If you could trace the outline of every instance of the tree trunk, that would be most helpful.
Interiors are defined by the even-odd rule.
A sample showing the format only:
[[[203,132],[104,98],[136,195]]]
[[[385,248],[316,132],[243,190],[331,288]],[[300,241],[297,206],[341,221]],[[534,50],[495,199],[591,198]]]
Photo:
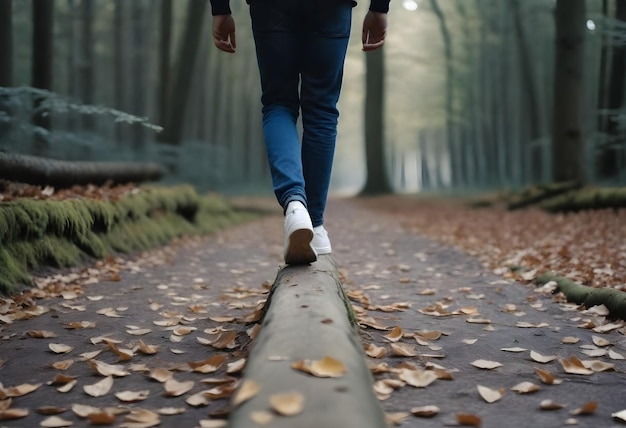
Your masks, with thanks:
[[[431,0],[430,2],[433,9],[439,20],[440,29],[444,44],[445,67],[446,73],[446,90],[445,99],[446,121],[446,140],[450,159],[451,171],[451,181],[452,185],[456,185],[458,180],[456,178],[457,173],[456,169],[459,163],[457,160],[458,156],[457,146],[455,141],[454,126],[453,96],[454,80],[453,56],[451,35],[447,25],[447,21],[443,12],[439,5],[438,0]]]
[[[54,0],[33,0],[32,4],[33,16],[33,29],[32,70],[32,86],[39,89],[52,90],[53,72],[53,30]],[[51,122],[48,112],[44,112],[38,111],[33,116],[33,122],[35,125],[49,130]],[[38,109],[39,100],[34,99],[34,109]],[[37,150],[41,147],[36,142]]]
[[[366,89],[365,112],[365,141],[366,163],[366,183],[360,194],[369,195],[391,193],[392,190],[387,172],[384,142],[384,53],[381,49],[366,53]]]
[[[145,116],[146,85],[147,81],[146,73],[147,53],[148,45],[146,42],[147,34],[145,22],[146,4],[144,0],[135,0],[131,3],[132,11],[132,96],[132,103],[131,110],[133,114],[140,116]],[[132,126],[132,146],[136,151],[140,151],[143,147],[145,143],[145,128],[139,125]]]
[[[128,49],[127,38],[127,13],[126,0],[115,0],[114,23],[113,58],[114,64],[113,74],[114,76],[114,107],[119,110],[124,111],[128,110],[126,101],[127,97],[127,53]],[[116,127],[116,139],[120,148],[125,139],[126,133],[123,125],[118,124]]]
[[[190,92],[193,73],[195,67],[206,10],[207,0],[190,0],[188,10],[185,26],[185,30],[180,51],[180,56],[177,63],[177,75],[169,108],[168,118],[164,132],[163,141],[169,144],[176,145],[181,144],[184,123],[186,115],[186,109]]]
[[[43,186],[52,186],[56,188],[66,188],[75,185],[84,185],[89,184],[102,185],[108,182],[114,184],[121,183],[150,181],[157,180],[162,177],[163,173],[161,166],[157,164],[147,163],[101,162],[72,162],[55,160],[32,156],[0,152],[0,179],[2,179]]]
[[[0,0],[0,87],[9,87],[13,85],[13,38],[12,15],[12,0]]]
[[[93,0],[81,0],[81,25],[80,48],[80,76],[79,80],[80,84],[80,93],[83,104],[94,104],[95,99],[94,92],[94,71],[95,69],[94,60],[93,20],[94,15],[93,10]],[[93,115],[82,115],[82,123],[84,129],[90,131],[94,129],[95,125],[95,120]]]
[[[554,181],[585,181],[584,143],[581,110],[584,91],[583,69],[586,9],[585,0],[557,0],[555,16],[556,20],[556,57],[554,73],[554,100],[552,146],[552,153],[553,177]]]
[[[159,72],[158,103],[159,107],[158,122],[162,125],[166,123],[168,98],[169,94],[170,80],[170,55],[171,49],[172,27],[173,0],[161,0],[160,17],[160,30],[159,53]]]
[[[599,173],[600,177],[610,179],[617,179],[619,174],[619,168],[623,161],[624,154],[623,149],[616,147],[620,137],[619,110],[623,108],[624,104],[625,83],[626,77],[626,46],[623,44],[614,43],[612,49],[612,57],[611,66],[608,75],[608,93],[605,98],[605,104],[604,108],[608,113],[602,130],[607,136],[609,140],[600,157]],[[626,25],[626,0],[616,0],[616,20]]]
[[[67,32],[67,42],[65,48],[66,56],[66,64],[67,74],[65,78],[67,90],[67,96],[75,100],[79,99],[78,93],[77,76],[76,72],[77,68],[77,57],[76,16],[76,0],[66,0],[67,15],[67,19],[64,24]],[[77,122],[75,114],[68,114],[66,117],[66,123],[67,131],[72,132],[76,130]]]

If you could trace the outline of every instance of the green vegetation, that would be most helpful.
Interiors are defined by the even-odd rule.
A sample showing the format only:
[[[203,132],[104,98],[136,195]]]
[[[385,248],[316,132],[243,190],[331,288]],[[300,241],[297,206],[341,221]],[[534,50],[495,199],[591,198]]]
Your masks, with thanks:
[[[234,210],[221,196],[199,196],[192,186],[176,186],[172,187],[144,187],[117,200],[100,200],[81,198],[62,200],[38,200],[23,198],[0,204],[0,293],[13,294],[32,284],[29,272],[44,266],[67,267],[92,259],[102,258],[115,253],[128,253],[144,250],[168,243],[174,238],[186,235],[209,233],[216,230],[250,218],[254,214]]]

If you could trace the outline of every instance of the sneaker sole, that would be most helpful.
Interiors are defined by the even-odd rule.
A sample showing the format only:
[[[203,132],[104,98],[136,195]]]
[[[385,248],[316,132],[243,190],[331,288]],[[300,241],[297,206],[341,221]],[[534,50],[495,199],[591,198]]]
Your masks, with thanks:
[[[308,229],[299,229],[294,231],[290,234],[286,253],[285,254],[285,263],[290,265],[309,264],[317,261],[317,255],[311,245],[313,234],[312,230]]]

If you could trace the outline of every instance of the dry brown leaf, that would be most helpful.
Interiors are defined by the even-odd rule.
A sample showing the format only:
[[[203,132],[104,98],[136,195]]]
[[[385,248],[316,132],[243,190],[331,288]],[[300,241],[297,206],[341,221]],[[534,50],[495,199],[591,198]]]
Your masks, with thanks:
[[[108,376],[103,379],[95,384],[87,385],[83,386],[83,390],[89,395],[94,397],[98,397],[106,395],[109,392],[113,385],[114,381],[112,376]]]
[[[51,351],[58,354],[67,353],[71,352],[74,348],[70,346],[62,344],[51,343],[48,346]]]
[[[179,382],[172,378],[169,379],[164,382],[165,396],[176,397],[180,396],[186,393],[192,389],[194,385],[194,381],[187,381]]]
[[[223,419],[204,419],[199,421],[200,423],[199,428],[223,428],[228,426],[228,421]]]
[[[516,347],[512,347],[510,348],[501,348],[500,350],[502,351],[516,353],[528,351],[527,350],[526,348]]]
[[[86,361],[94,359],[101,353],[102,353],[102,350],[95,350],[97,351],[86,352],[79,355],[81,357],[82,361]]]
[[[346,366],[340,361],[330,356],[326,356],[320,360],[302,360],[292,363],[291,367],[296,370],[304,372],[316,377],[325,378],[334,378],[343,376],[346,372]]]
[[[614,330],[618,329],[624,326],[624,322],[620,322],[616,323],[609,323],[593,328],[592,330],[597,333],[607,333]]]
[[[272,409],[279,414],[285,416],[293,416],[301,413],[304,407],[305,398],[304,395],[299,392],[290,392],[288,393],[274,394],[270,396],[269,400]]]
[[[427,387],[429,385],[433,382],[439,378],[436,373],[430,370],[424,370],[415,369],[415,370],[403,368],[398,376],[401,380],[414,387],[421,388]]]
[[[64,385],[57,388],[57,391],[61,393],[66,393],[72,390],[75,385],[77,384],[77,380],[74,380],[69,382]]]
[[[60,375],[56,375],[54,379],[46,384],[51,385],[63,385],[73,381],[77,378],[73,376]]]
[[[565,372],[571,374],[586,375],[590,375],[594,373],[594,371],[585,367],[581,360],[575,356],[571,356],[571,357],[567,359],[563,358],[559,359],[559,363],[560,362]]]
[[[544,322],[544,323],[535,324],[527,322],[517,322],[516,325],[516,327],[521,328],[542,328],[549,327],[549,324]]]
[[[255,340],[259,333],[261,329],[261,324],[255,324],[254,326],[246,330],[246,334],[251,338],[249,339]]]
[[[0,383],[0,393],[3,397],[1,398],[10,398],[23,396],[32,392],[38,389],[42,386],[42,383],[34,384],[30,384],[26,383],[6,388],[2,388],[2,386]]]
[[[475,343],[479,340],[477,339],[465,339],[461,341],[465,344],[470,345],[476,344]]]
[[[162,383],[172,378],[174,373],[169,370],[162,368],[156,368],[151,371],[149,376],[153,379],[157,381]]]
[[[492,403],[500,400],[503,396],[505,392],[505,388],[500,388],[497,390],[492,389],[481,385],[477,385],[477,389],[481,397],[488,403]]]
[[[90,421],[91,425],[113,425],[116,420],[116,415],[113,413],[105,411],[96,412],[89,414],[86,418]]]
[[[60,414],[66,411],[68,409],[67,408],[55,406],[41,406],[36,409],[37,414],[38,413],[44,415],[53,415]]]
[[[570,412],[571,415],[589,415],[594,414],[597,408],[597,402],[591,401],[584,404],[584,405],[579,408],[575,409]]]
[[[195,407],[206,406],[211,402],[205,393],[207,391],[201,391],[199,392],[194,394],[186,398],[185,401],[188,405]]]
[[[403,343],[391,343],[390,346],[392,354],[397,356],[412,357],[419,355],[415,348],[411,345]]]
[[[232,403],[235,407],[252,398],[257,395],[261,388],[257,383],[249,379],[245,379],[240,386],[232,399]]]
[[[611,343],[611,342],[601,337],[594,335],[592,335],[592,340],[595,345],[599,347],[604,347],[612,344]]]
[[[129,375],[129,372],[121,365],[113,365],[97,360],[90,360],[89,365],[92,369],[98,373],[103,376],[112,376],[121,377]]]
[[[535,384],[531,382],[522,382],[512,387],[511,390],[512,390],[520,394],[524,394],[536,392],[536,391],[540,390],[540,386]]]
[[[250,414],[250,419],[255,423],[262,426],[268,425],[273,419],[275,415],[271,412],[265,410],[261,410],[259,411],[252,411]]]
[[[151,333],[152,330],[150,329],[145,328],[143,329],[130,329],[126,331],[129,334],[135,336],[140,336],[145,335]]]
[[[193,362],[188,363],[194,372],[205,373],[211,373],[215,372],[221,368],[227,360],[227,355],[215,355],[210,357],[205,360]]]
[[[52,367],[58,370],[66,370],[74,363],[74,359],[67,359],[69,360],[64,360],[56,362],[52,364]]]
[[[115,393],[115,397],[119,400],[123,402],[135,402],[145,400],[149,396],[150,390],[141,390],[139,391],[124,391]]]
[[[209,317],[209,319],[219,323],[229,323],[235,321],[236,318],[232,316],[217,316],[213,317]]]
[[[578,425],[579,423],[579,421],[577,419],[573,418],[567,418],[563,423],[563,425],[569,426]]]
[[[49,428],[57,428],[68,427],[73,426],[73,423],[58,416],[52,416],[48,418],[47,418],[40,422],[40,427]]]
[[[556,379],[554,375],[547,371],[539,368],[535,368],[535,371],[542,383],[549,385],[554,385],[562,383],[562,379]]]
[[[157,353],[159,349],[159,345],[150,345],[143,342],[143,340],[139,340],[139,342],[136,348],[138,350],[143,354],[148,355],[152,355]]]
[[[502,364],[498,362],[481,359],[472,362],[471,365],[478,368],[483,369],[491,370],[502,366]]]
[[[545,356],[535,351],[531,351],[530,353],[530,357],[533,361],[545,364],[555,360],[557,358],[555,355],[549,356]]]
[[[609,358],[613,359],[614,360],[624,360],[625,358],[623,355],[611,349],[610,349],[608,353]]]
[[[383,336],[388,340],[392,342],[396,342],[403,338],[403,331],[401,327],[397,326],[395,326],[387,335]]]
[[[374,344],[375,343],[370,343],[365,350],[366,355],[367,355],[372,358],[380,358],[384,357],[387,353],[387,351],[384,347],[380,347]]]
[[[166,407],[158,409],[157,408],[156,412],[161,415],[165,415],[168,416],[181,414],[186,412],[186,409],[183,407]]]
[[[482,422],[481,418],[476,415],[472,414],[465,414],[459,413],[461,414],[456,414],[456,419],[458,424],[464,426],[468,426],[479,427],[483,423]]]
[[[0,411],[6,410],[10,408],[12,404],[12,398],[9,398],[5,399],[1,399],[0,402]]]
[[[78,329],[95,328],[96,324],[92,321],[76,321],[74,322],[66,323],[64,324],[64,328],[69,329]]]
[[[197,328],[196,327],[188,326],[182,326],[174,329],[172,332],[175,336],[184,336],[188,335],[197,330]]]
[[[4,410],[0,410],[0,421],[20,419],[26,417],[29,413],[29,409],[19,408],[12,408]]]
[[[548,400],[542,400],[540,404],[540,409],[543,410],[557,410],[561,409],[565,407],[565,406],[566,405],[555,402],[552,400],[546,399]]]
[[[489,319],[481,318],[468,318],[470,319],[466,319],[467,324],[468,323],[479,324],[490,324],[493,322]]]
[[[26,334],[33,338],[53,338],[57,337],[56,333],[52,332],[53,331],[39,330],[30,330],[26,331]]]
[[[217,349],[232,349],[236,347],[236,343],[237,333],[236,331],[228,331],[220,334],[215,341],[210,344]]]
[[[231,397],[237,386],[236,382],[231,384],[226,384],[220,385],[209,390],[204,391],[205,396],[212,399],[216,399],[227,398]]]
[[[416,417],[429,418],[436,416],[440,411],[439,407],[438,407],[434,405],[429,405],[425,406],[413,407],[410,412]]]
[[[615,370],[615,365],[611,363],[607,363],[602,361],[596,360],[586,360],[582,362],[584,366],[584,367],[593,370],[594,372],[598,372],[611,371]]]
[[[85,418],[89,415],[93,413],[98,413],[102,412],[102,409],[95,407],[87,405],[79,404],[73,404],[71,409],[77,416],[81,418]]]
[[[131,410],[125,417],[125,422],[131,423],[121,425],[120,428],[147,427],[157,426],[160,422],[160,417],[158,413],[145,409],[137,408]]]
[[[566,344],[575,344],[579,342],[580,340],[580,338],[569,336],[565,337],[561,340],[561,343]]]

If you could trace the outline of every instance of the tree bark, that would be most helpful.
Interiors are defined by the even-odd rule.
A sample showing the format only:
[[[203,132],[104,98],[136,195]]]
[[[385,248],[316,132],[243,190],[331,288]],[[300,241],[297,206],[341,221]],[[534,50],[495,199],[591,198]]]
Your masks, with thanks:
[[[113,57],[114,67],[113,71],[114,79],[114,107],[119,110],[124,111],[128,111],[126,99],[127,93],[127,51],[127,15],[126,0],[115,0],[114,23]],[[121,146],[126,134],[124,127],[122,125],[118,125],[115,132],[118,145]]]
[[[32,4],[33,16],[33,38],[32,61],[32,86],[39,89],[52,90],[53,74],[53,30],[54,0],[33,0]],[[33,116],[33,123],[37,126],[50,130],[50,116],[45,112],[36,112]],[[34,108],[37,109],[40,100],[34,99]]]
[[[13,85],[13,38],[12,15],[12,0],[0,0],[0,87],[9,87]]]
[[[552,146],[553,181],[574,181],[585,182],[586,176],[585,172],[583,127],[581,115],[581,108],[583,100],[584,70],[584,52],[586,7],[585,0],[557,0],[555,16],[556,20],[556,57],[554,73],[554,100]]]
[[[366,183],[361,192],[362,195],[371,195],[391,193],[392,191],[387,172],[384,142],[384,52],[381,48],[366,54],[366,90],[365,113],[365,142],[366,164]]]
[[[189,0],[189,4],[185,26],[185,32],[182,41],[182,46],[180,50],[180,56],[177,63],[177,75],[172,94],[172,98],[169,104],[169,111],[165,129],[163,134],[163,141],[168,144],[177,145],[181,144],[184,123],[186,115],[186,109],[191,88],[192,77],[198,54],[198,49],[206,12],[207,0]]]
[[[145,116],[146,90],[146,85],[147,81],[146,74],[147,53],[148,45],[146,42],[147,34],[145,22],[146,4],[144,0],[135,0],[131,3],[132,13],[132,44],[133,48],[132,65],[132,105],[131,110],[133,114],[140,116]],[[138,151],[142,149],[145,143],[145,130],[142,126],[134,125],[131,130],[133,148]]]
[[[110,182],[114,184],[119,183],[154,181],[162,177],[163,173],[161,166],[157,164],[147,163],[101,162],[72,162],[49,159],[32,156],[0,152],[0,179],[44,186],[51,186],[57,188],[66,188],[76,185],[84,185],[88,184],[101,185]]]

